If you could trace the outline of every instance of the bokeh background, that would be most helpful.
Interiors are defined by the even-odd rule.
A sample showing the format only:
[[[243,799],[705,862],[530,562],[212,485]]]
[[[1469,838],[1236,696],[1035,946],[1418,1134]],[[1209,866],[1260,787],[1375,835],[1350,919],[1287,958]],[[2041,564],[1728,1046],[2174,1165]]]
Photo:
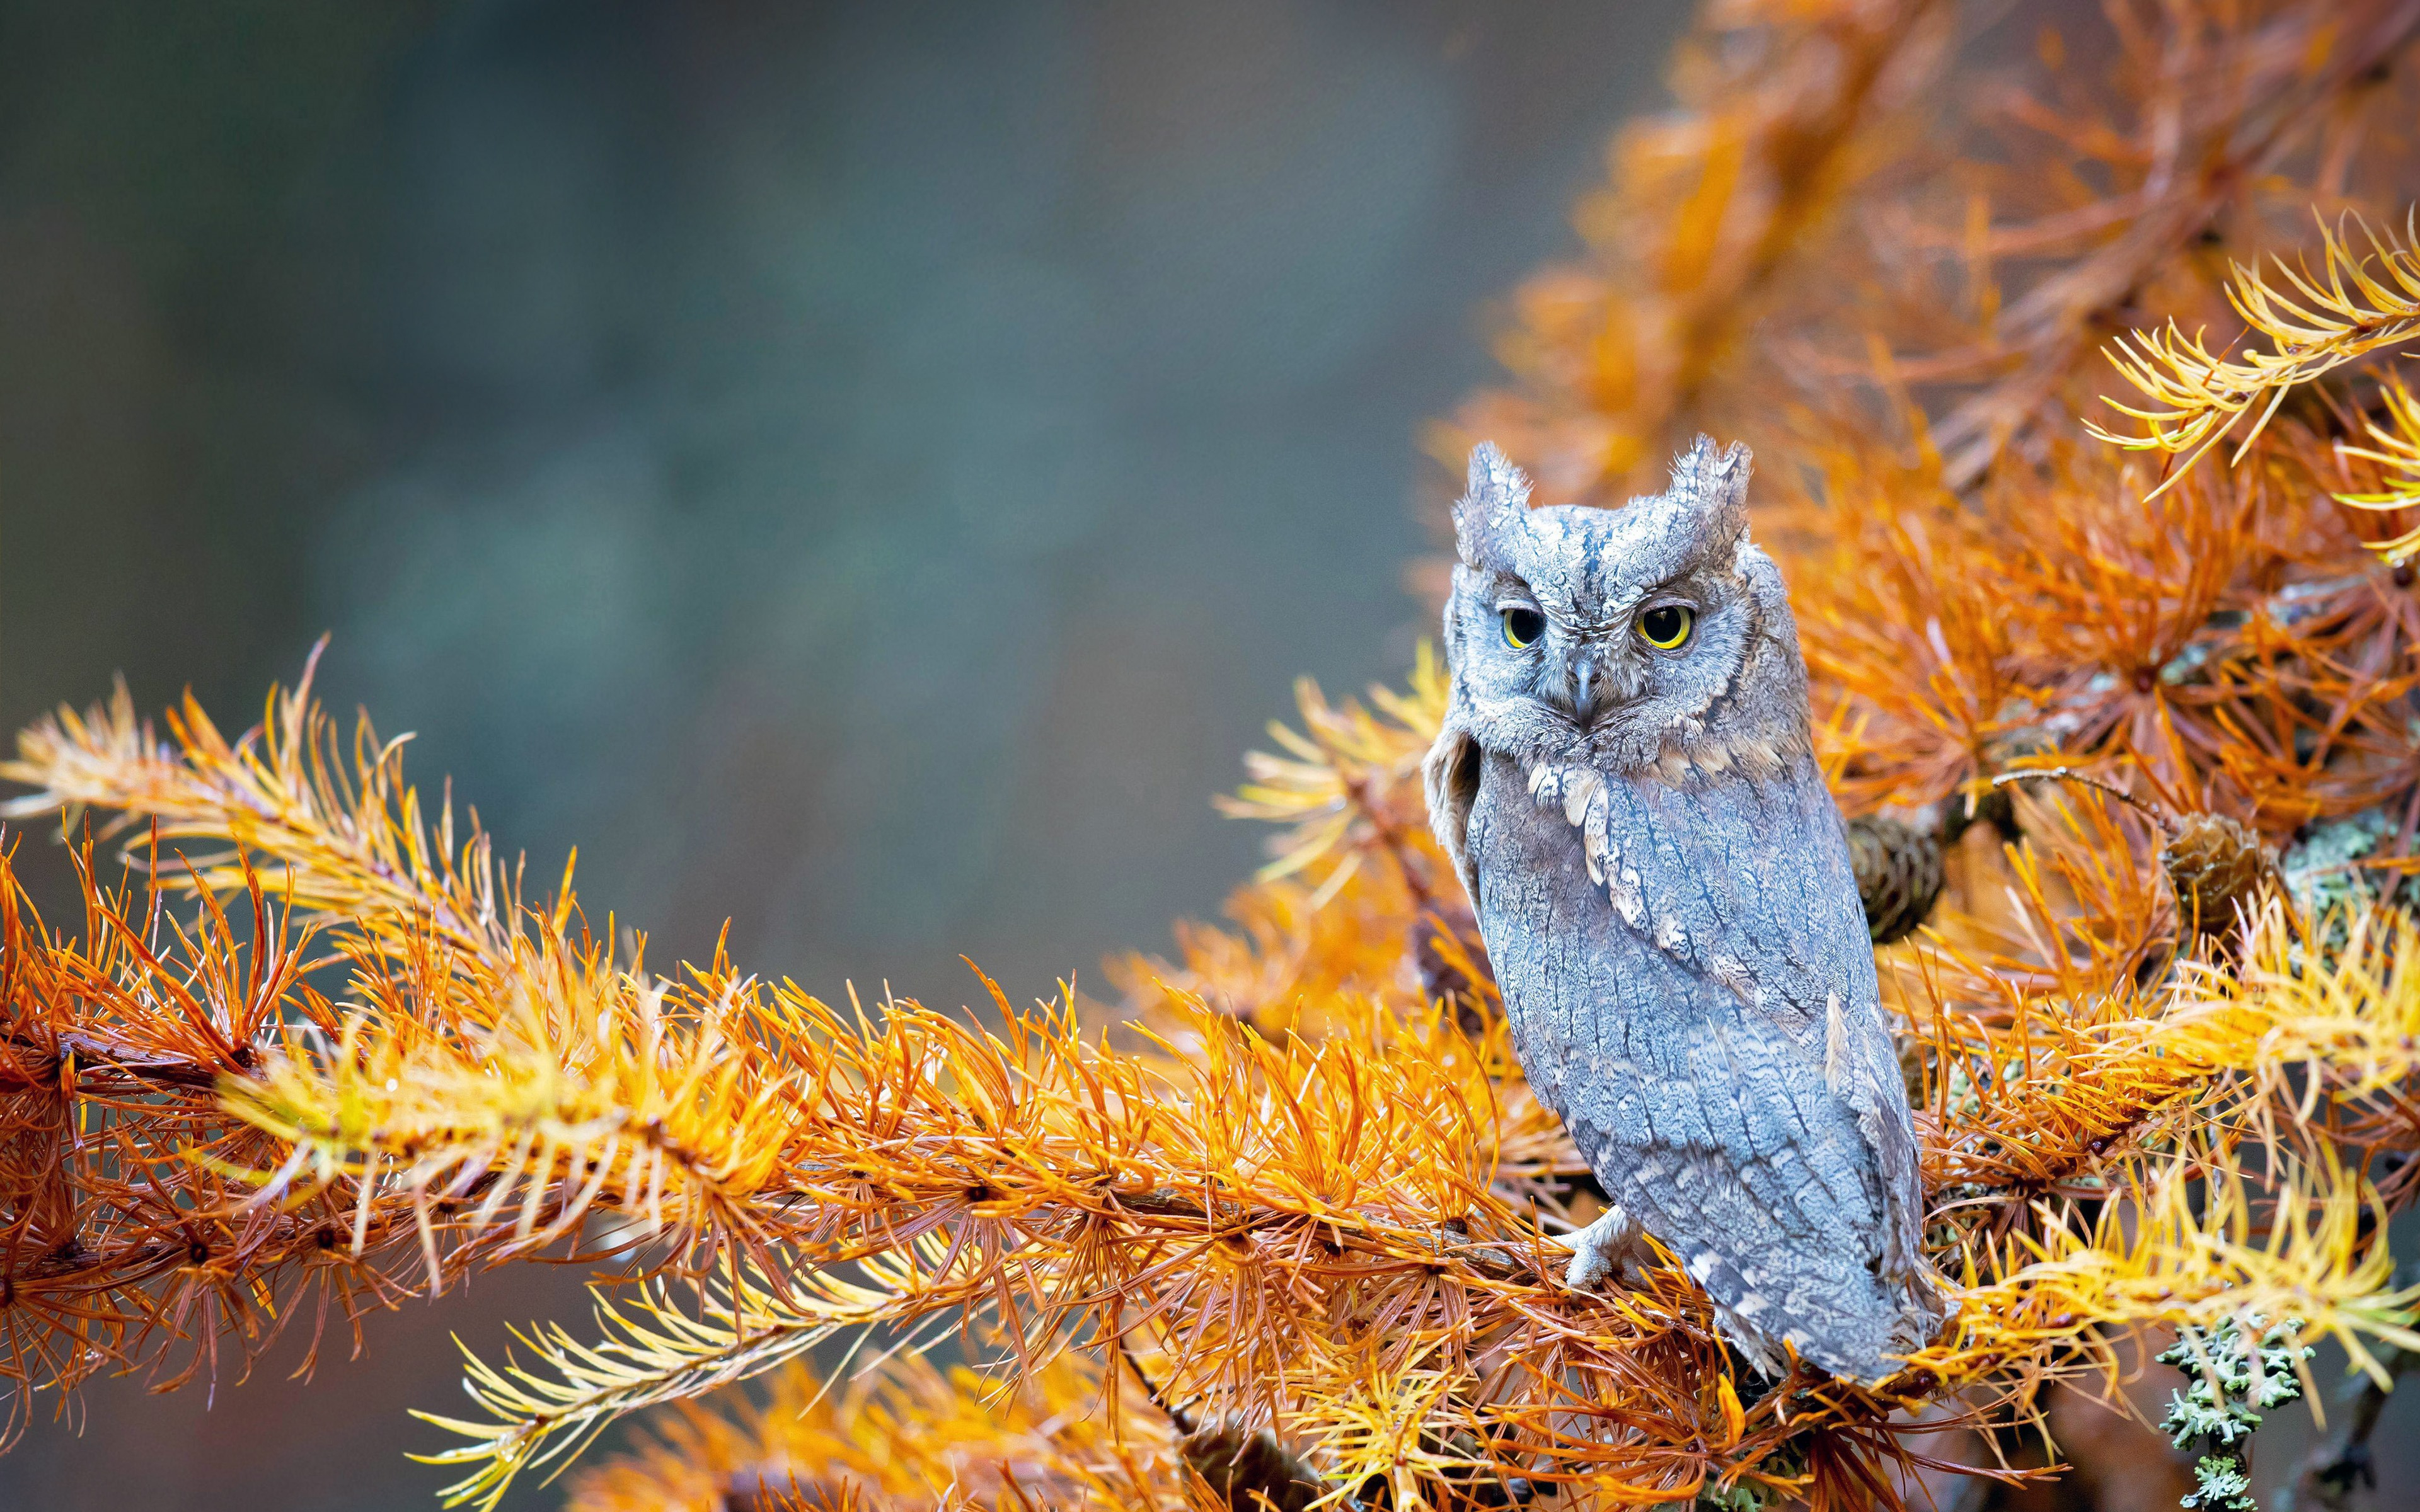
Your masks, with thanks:
[[[1402,575],[1427,541],[1414,501],[1439,482],[1415,446],[1419,426],[1488,375],[1485,308],[1536,263],[1574,245],[1565,214],[1622,117],[1660,104],[1659,67],[1684,17],[1673,0],[1220,4],[329,4],[322,0],[0,4],[0,725],[102,695],[119,671],[147,710],[191,687],[233,728],[331,632],[321,686],[339,708],[364,703],[543,876],[577,844],[584,898],[649,933],[658,963],[706,951],[727,917],[739,961],[814,988],[966,1000],[965,951],[1024,997],[1204,913],[1256,862],[1259,836],[1209,809],[1303,671],[1340,690],[1400,673],[1426,623]],[[578,1276],[520,1267],[371,1323],[360,1362],[335,1342],[310,1384],[285,1380],[299,1353],[166,1398],[104,1383],[0,1461],[0,1507],[425,1509],[442,1475],[400,1458],[443,1442],[403,1412],[457,1405],[451,1330],[493,1353],[506,1319],[574,1316]]]

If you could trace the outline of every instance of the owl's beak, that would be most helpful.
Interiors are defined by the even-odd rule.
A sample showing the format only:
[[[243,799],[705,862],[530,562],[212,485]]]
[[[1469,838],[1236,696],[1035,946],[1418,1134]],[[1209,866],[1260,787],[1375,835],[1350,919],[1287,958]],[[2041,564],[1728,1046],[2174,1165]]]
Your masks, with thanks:
[[[1603,687],[1593,656],[1590,652],[1580,651],[1570,656],[1565,659],[1563,699],[1559,701],[1564,702],[1576,724],[1585,729],[1593,722]]]

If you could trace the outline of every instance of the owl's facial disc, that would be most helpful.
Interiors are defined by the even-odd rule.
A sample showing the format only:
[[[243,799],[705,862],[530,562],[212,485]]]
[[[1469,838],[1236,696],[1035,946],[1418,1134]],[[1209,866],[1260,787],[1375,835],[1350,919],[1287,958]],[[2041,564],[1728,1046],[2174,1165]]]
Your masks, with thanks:
[[[1584,620],[1555,636],[1559,655],[1542,670],[1536,689],[1540,697],[1561,710],[1583,734],[1592,730],[1615,704],[1631,704],[1680,669],[1671,665],[1688,657],[1699,606],[1668,588],[1656,591],[1643,601],[1618,599],[1583,608]]]
[[[1614,705],[1635,699],[1654,671],[1650,663],[1684,654],[1699,611],[1695,599],[1666,588],[1642,600],[1636,593],[1540,594],[1513,573],[1501,573],[1492,594],[1496,633],[1488,656],[1499,666],[1507,690],[1556,711],[1575,733],[1584,737]]]
[[[1445,624],[1448,656],[1454,666],[1457,717],[1479,746],[1528,765],[1588,763],[1602,771],[1688,772],[1702,756],[1706,771],[1771,770],[1777,752],[1806,749],[1804,671],[1779,574],[1745,536],[1746,453],[1702,442],[1676,464],[1672,489],[1612,510],[1567,504],[1529,508],[1528,481],[1491,446],[1474,451],[1469,490],[1454,511],[1459,559]]]
[[[1684,558],[1649,532],[1646,511],[1547,508],[1514,516],[1493,539],[1499,554],[1483,565],[1458,569],[1463,682],[1471,702],[1474,732],[1491,748],[1517,754],[1525,763],[1586,761],[1626,770],[1649,766],[1712,735],[1718,705],[1733,692],[1755,620],[1730,541],[1718,554]]]

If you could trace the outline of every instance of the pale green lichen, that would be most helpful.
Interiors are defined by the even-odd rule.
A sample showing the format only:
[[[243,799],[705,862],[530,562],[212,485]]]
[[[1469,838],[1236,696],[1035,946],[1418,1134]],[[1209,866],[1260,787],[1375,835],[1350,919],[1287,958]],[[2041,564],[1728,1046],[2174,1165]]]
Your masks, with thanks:
[[[2354,863],[2368,856],[2397,829],[2394,820],[2381,810],[2372,810],[2316,827],[2283,856],[2280,866],[2288,890],[2300,911],[2320,918],[2332,911],[2369,903],[2375,896],[2365,870]]]
[[[2292,1319],[2272,1328],[2254,1314],[2241,1325],[2232,1319],[2211,1330],[2185,1329],[2176,1344],[2157,1358],[2189,1374],[2188,1387],[2174,1393],[2162,1427],[2179,1449],[2196,1454],[2195,1491],[2181,1498],[2181,1506],[2194,1512],[2258,1512],[2251,1492],[2247,1442],[2268,1411],[2302,1396],[2299,1365],[2315,1351],[2299,1344],[2301,1322]]]
[[[1790,1499],[1786,1494],[1775,1491],[1760,1483],[1743,1481],[1728,1488],[1710,1486],[1700,1490],[1695,1504],[1696,1512],[1767,1512],[1787,1503]]]
[[[2235,1458],[2214,1456],[2202,1458],[2195,1463],[2196,1491],[2180,1499],[2183,1506],[2209,1508],[2218,1512],[2256,1512],[2257,1504],[2251,1494],[2251,1485],[2245,1466]]]
[[[1712,1480],[1700,1488],[1690,1512],[1771,1512],[1798,1504],[1793,1492],[1761,1482],[1743,1480],[1727,1486]],[[1762,1461],[1759,1468],[1766,1474],[1784,1479],[1798,1477],[1807,1473],[1804,1457],[1794,1444],[1786,1444]],[[1668,1512],[1679,1512],[1677,1504],[1668,1504]]]

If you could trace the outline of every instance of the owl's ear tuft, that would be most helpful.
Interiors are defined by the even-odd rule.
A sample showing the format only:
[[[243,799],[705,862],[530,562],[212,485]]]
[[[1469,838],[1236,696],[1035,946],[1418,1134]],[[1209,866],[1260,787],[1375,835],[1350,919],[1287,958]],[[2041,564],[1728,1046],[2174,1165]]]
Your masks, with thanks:
[[[1699,547],[1693,555],[1734,547],[1746,526],[1746,488],[1753,470],[1751,451],[1742,442],[1719,448],[1712,438],[1703,434],[1673,463],[1670,497],[1683,502],[1690,521],[1689,533]]]
[[[1527,509],[1531,482],[1491,442],[1481,442],[1470,455],[1466,493],[1453,508],[1458,555],[1465,565],[1477,568],[1483,560],[1497,556],[1497,546],[1502,532]]]

